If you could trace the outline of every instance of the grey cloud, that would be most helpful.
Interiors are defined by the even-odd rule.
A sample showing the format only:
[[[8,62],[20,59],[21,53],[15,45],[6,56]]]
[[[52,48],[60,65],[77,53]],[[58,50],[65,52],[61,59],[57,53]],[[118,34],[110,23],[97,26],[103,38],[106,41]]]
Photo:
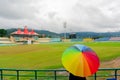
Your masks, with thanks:
[[[11,19],[22,19],[35,17],[35,15],[36,9],[30,5],[30,4],[29,0],[0,0],[0,17]]]
[[[55,0],[15,0],[0,0],[0,23],[3,24],[8,25],[12,25],[16,26],[23,24],[28,24],[32,26],[37,25],[36,27],[41,27],[41,26],[45,29],[47,29],[53,31],[61,32],[64,31],[63,22],[66,21],[67,23],[67,27],[68,31],[72,30],[73,31],[101,31],[105,30],[112,29],[115,27],[119,28],[120,26],[120,1],[118,0],[80,0],[61,0],[60,3],[54,4]],[[59,29],[57,30],[56,31],[56,26]],[[65,1],[68,3],[66,5]],[[3,20],[4,18],[4,22],[2,22]],[[64,9],[61,8],[65,7],[64,8]],[[7,22],[8,24],[5,23]]]
[[[94,4],[96,3],[90,3],[90,1],[87,5],[84,3],[79,2],[81,3],[78,2],[75,6],[74,5],[72,10],[74,13],[73,12],[74,16],[74,19],[78,21],[77,26],[79,23],[79,25],[82,30],[84,28],[81,28],[82,27],[88,27],[89,29],[93,27],[98,28],[98,30],[104,28],[102,29],[107,28],[113,28],[114,26],[118,26],[116,27],[120,26],[120,24],[117,23],[120,23],[120,15],[119,17],[120,12],[118,8],[120,7],[120,6],[119,2],[114,1],[114,3],[110,3],[112,2],[107,0],[107,2],[104,1],[99,4],[98,3]],[[93,1],[96,2],[95,0]],[[83,24],[85,25],[82,25]],[[85,28],[84,29],[85,30]]]
[[[50,12],[49,11],[48,16],[50,19],[54,19],[56,17],[57,13],[55,12]]]

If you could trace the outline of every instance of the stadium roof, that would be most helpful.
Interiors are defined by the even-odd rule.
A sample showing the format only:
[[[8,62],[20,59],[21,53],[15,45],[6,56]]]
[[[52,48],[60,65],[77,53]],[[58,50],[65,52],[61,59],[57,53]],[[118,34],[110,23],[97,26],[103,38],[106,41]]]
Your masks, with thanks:
[[[40,35],[38,33],[34,32],[33,28],[30,32],[27,27],[28,26],[25,26],[23,31],[22,32],[20,28],[19,27],[17,31],[11,33],[11,34],[22,35]]]

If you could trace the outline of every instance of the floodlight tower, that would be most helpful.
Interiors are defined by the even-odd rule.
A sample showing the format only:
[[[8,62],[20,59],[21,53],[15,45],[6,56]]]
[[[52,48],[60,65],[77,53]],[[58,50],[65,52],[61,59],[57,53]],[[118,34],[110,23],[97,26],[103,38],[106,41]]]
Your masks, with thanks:
[[[66,33],[66,29],[67,25],[66,27],[67,23],[65,21],[63,24],[65,30],[64,35],[65,40],[67,38]]]

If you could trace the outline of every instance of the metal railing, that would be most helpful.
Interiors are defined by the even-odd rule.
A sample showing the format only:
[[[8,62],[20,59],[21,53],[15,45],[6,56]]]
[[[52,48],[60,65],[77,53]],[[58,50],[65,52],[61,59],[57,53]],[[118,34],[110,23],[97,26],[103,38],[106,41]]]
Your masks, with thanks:
[[[18,69],[0,69],[0,80],[68,80],[69,77],[69,73],[65,70],[52,69],[50,70],[51,69],[47,70],[34,70]],[[119,79],[120,75],[120,68],[101,68],[96,72],[98,73],[96,73],[92,76],[88,77],[89,79],[87,80],[101,80],[101,78],[105,80],[108,78],[112,78]]]

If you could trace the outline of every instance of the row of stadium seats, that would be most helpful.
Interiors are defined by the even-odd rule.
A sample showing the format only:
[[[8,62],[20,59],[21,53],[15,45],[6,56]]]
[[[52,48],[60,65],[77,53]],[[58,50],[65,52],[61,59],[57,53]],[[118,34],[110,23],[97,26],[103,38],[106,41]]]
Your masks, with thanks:
[[[72,39],[69,41],[74,42],[84,41],[82,40],[84,39]]]
[[[95,39],[95,41],[109,41],[110,38],[109,37],[105,37],[103,38]]]
[[[99,41],[120,41],[120,37],[110,37],[112,38],[108,37],[104,37],[104,38],[95,39],[89,38],[85,38],[81,39],[83,38],[74,39],[70,39],[67,41],[72,42],[78,42],[82,41],[86,42]],[[47,38],[47,42],[62,42],[63,40],[63,42],[65,41],[60,38],[49,38],[49,41]],[[45,39],[44,38],[44,40],[45,40]]]
[[[81,39],[83,38],[70,39],[69,38],[69,42],[78,42],[82,41],[86,42],[97,41],[120,41],[120,37],[104,37],[102,38],[95,39],[89,38],[85,38]],[[65,41],[60,38],[44,38],[32,37],[34,40],[37,40],[41,42],[62,42],[63,40],[63,42]],[[15,41],[20,41],[22,39],[19,37],[14,37]]]
[[[14,36],[15,41],[21,41],[26,39],[27,41],[27,38],[15,37]],[[35,36],[30,39],[34,40],[38,40],[39,38]]]
[[[95,41],[120,41],[120,37],[105,37],[103,38],[95,39]]]
[[[4,43],[7,44],[12,43],[9,38],[6,37],[2,38],[4,37],[0,38],[0,45],[1,43],[4,44]]]
[[[61,42],[61,38],[52,38],[51,37],[50,42]]]
[[[120,37],[112,37],[108,40],[113,41],[120,41]]]

